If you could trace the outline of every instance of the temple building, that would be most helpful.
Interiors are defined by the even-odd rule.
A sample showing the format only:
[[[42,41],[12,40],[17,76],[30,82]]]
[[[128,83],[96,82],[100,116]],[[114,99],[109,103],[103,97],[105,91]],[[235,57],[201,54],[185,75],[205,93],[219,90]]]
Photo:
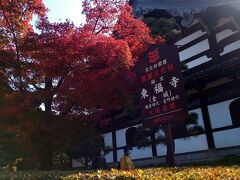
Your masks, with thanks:
[[[187,94],[187,106],[188,112],[197,114],[198,120],[198,124],[203,130],[186,137],[175,137],[175,158],[177,164],[197,162],[211,160],[230,155],[240,155],[240,1],[238,0],[176,0],[131,0],[130,2],[137,18],[141,18],[152,17],[156,19],[160,18],[171,19],[175,20],[180,34],[172,43],[178,47],[180,59],[183,67],[182,71],[185,82],[185,87]],[[133,133],[137,128],[142,126],[141,120],[135,115],[131,115],[131,111],[124,110],[121,114],[115,116],[110,124],[104,128],[103,134],[105,145],[112,148],[105,156],[108,163],[117,163],[123,155],[123,149],[129,142]],[[153,141],[163,132],[159,131],[153,133],[150,137],[151,144],[143,148],[132,147],[131,156],[136,165],[157,165],[164,162],[164,158],[166,154],[166,146]]]

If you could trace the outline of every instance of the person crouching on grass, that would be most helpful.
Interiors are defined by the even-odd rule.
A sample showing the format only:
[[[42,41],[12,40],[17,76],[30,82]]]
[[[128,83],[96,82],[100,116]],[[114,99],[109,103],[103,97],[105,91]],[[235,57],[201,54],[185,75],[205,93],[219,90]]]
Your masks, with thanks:
[[[135,168],[135,167],[129,155],[130,154],[127,148],[125,148],[124,151],[124,155],[120,160],[120,169],[123,170],[131,170]]]

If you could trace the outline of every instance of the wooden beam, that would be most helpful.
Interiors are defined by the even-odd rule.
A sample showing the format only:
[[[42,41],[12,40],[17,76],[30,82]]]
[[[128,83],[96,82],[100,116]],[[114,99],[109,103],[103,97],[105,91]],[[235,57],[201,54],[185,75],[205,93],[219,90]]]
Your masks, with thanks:
[[[179,52],[183,51],[195,45],[200,42],[201,42],[206,39],[208,38],[208,34],[206,34],[208,33],[204,34],[201,36],[193,40],[182,46],[181,46],[178,48]]]
[[[182,61],[182,63],[188,63],[202,57],[206,55],[207,56],[209,56],[210,52],[209,48],[208,50],[206,50],[200,53],[193,56]]]
[[[235,20],[232,16],[228,16],[230,17],[220,19],[220,20],[217,25],[213,28],[213,32],[216,34],[223,31],[227,29],[231,29],[232,31],[236,31],[238,28],[238,26]]]
[[[112,131],[112,137],[113,151],[113,160],[114,162],[118,162],[117,157],[117,144],[116,135],[116,131]]]
[[[225,38],[218,42],[219,53],[222,53],[224,51],[224,47],[226,47],[226,46],[235,42],[239,40],[240,40],[240,32],[237,32]]]

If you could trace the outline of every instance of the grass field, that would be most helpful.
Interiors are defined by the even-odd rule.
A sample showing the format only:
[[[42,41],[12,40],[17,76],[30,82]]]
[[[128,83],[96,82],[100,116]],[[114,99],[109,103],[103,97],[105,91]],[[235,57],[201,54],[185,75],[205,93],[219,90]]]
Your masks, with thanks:
[[[143,179],[154,180],[160,179],[173,180],[171,179],[178,180],[184,179],[189,180],[193,180],[197,179],[206,180],[229,180],[231,179],[236,180],[240,180],[240,166],[224,166],[210,167],[204,166],[206,167],[187,167],[165,168],[156,168],[138,169],[130,171],[122,171],[114,169],[107,171],[51,171],[47,172],[33,171],[22,171],[16,172],[0,171],[0,180],[49,180],[61,179],[65,180],[86,179],[111,179],[124,180],[135,179],[139,180]]]

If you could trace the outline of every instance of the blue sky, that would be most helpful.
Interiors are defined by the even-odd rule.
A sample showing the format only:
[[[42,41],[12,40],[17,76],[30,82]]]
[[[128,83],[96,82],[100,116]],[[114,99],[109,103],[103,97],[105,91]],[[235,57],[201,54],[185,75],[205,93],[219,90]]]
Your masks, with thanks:
[[[48,15],[50,22],[57,22],[64,21],[67,19],[71,19],[69,20],[73,21],[76,26],[79,26],[80,24],[85,22],[85,18],[84,15],[81,14],[82,9],[81,4],[82,6],[82,0],[45,0],[43,1],[45,5],[49,10]]]

